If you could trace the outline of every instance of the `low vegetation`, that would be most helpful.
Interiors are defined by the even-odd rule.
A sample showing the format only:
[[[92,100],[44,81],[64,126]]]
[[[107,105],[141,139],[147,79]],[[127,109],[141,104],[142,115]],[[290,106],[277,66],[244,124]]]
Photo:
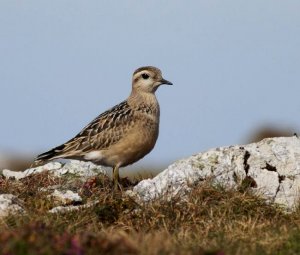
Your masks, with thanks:
[[[300,249],[300,209],[291,214],[284,213],[282,209],[267,204],[262,200],[248,193],[247,189],[243,188],[238,191],[226,191],[219,187],[213,187],[208,183],[195,188],[184,201],[179,198],[166,202],[159,201],[146,205],[139,205],[125,195],[125,190],[134,185],[127,181],[123,183],[124,188],[122,192],[113,192],[113,188],[110,180],[104,176],[93,177],[84,183],[76,182],[71,185],[64,178],[56,178],[46,173],[31,176],[19,181],[0,179],[0,193],[8,193],[17,195],[27,213],[20,215],[10,216],[0,220],[1,233],[0,238],[0,254],[77,254],[196,254],[219,254],[297,254]],[[54,185],[65,185],[72,189],[80,187],[80,194],[85,203],[98,200],[98,203],[89,208],[71,212],[52,214],[47,212],[57,204],[49,195],[50,193],[46,188]]]

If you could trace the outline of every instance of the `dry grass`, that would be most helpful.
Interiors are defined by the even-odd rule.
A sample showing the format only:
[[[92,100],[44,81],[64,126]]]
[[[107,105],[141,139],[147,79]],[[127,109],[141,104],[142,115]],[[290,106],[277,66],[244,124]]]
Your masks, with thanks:
[[[21,216],[11,216],[0,220],[1,236],[0,234],[1,254],[117,254],[249,254],[296,254],[300,247],[300,210],[292,214],[284,214],[281,209],[268,205],[262,200],[249,194],[245,191],[225,191],[220,187],[213,187],[208,183],[194,189],[189,195],[189,200],[179,203],[179,198],[169,202],[158,201],[149,205],[141,206],[125,196],[123,192],[113,193],[111,182],[106,176],[100,176],[89,180],[84,184],[79,181],[71,182],[67,179],[55,178],[47,174],[39,174],[20,181],[6,180],[0,180],[0,193],[11,193],[17,195],[22,202],[28,214]],[[55,202],[47,196],[51,192],[45,191],[39,191],[41,187],[49,187],[55,185],[62,185],[74,190],[79,190],[85,202],[99,200],[98,204],[90,208],[62,214],[51,214],[47,211],[54,206]],[[130,182],[123,185],[130,187]]]

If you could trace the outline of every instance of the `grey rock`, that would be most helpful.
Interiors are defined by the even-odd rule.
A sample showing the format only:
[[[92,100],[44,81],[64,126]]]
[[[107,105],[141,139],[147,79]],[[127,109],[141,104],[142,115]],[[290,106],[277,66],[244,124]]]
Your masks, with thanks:
[[[20,206],[21,204],[17,197],[11,194],[0,194],[0,218],[3,217],[5,217],[11,214],[21,213],[24,212],[23,208]]]
[[[213,184],[217,184],[229,189],[232,188],[237,189],[246,180],[251,181],[251,191],[264,198],[269,202],[274,202],[289,210],[295,209],[298,204],[299,199],[300,177],[300,139],[293,137],[282,137],[265,139],[259,142],[241,146],[234,146],[218,148],[194,155],[190,157],[176,162],[171,165],[165,170],[152,179],[143,180],[127,193],[139,202],[148,202],[157,199],[171,199],[177,196],[183,197],[190,191],[192,186],[199,185],[204,181],[210,179]]]
[[[94,176],[100,174],[100,173],[105,174],[105,170],[100,166],[98,166],[90,162],[86,162],[74,160],[72,160],[64,165],[58,162],[50,162],[42,166],[37,167],[28,169],[22,172],[8,170],[7,168],[2,171],[2,175],[7,178],[13,178],[19,180],[33,174],[40,173],[48,171],[54,174],[55,176],[60,177],[65,175],[70,174],[86,178]]]
[[[82,198],[80,197],[78,193],[74,193],[74,192],[70,190],[64,191],[54,190],[54,192],[50,195],[49,196],[54,198],[57,201],[63,204],[64,205],[69,205],[71,204],[78,203],[82,202]]]
[[[91,162],[87,162],[75,160],[71,160],[71,161],[67,163],[61,168],[53,172],[57,176],[62,176],[67,174],[71,174],[75,175],[79,177],[84,177],[86,178],[95,176],[99,174],[106,174],[106,172],[102,166],[96,165]]]
[[[45,164],[45,165],[33,168],[30,168],[24,171],[10,171],[12,170],[5,169],[2,171],[2,175],[7,178],[13,178],[17,180],[19,180],[31,175],[44,172],[47,171],[54,171],[62,168],[62,164],[58,162],[52,162]]]
[[[76,206],[72,205],[68,206],[59,206],[55,207],[50,210],[49,209],[49,213],[65,213],[69,212],[76,211],[84,209],[89,208],[99,203],[99,201],[95,201],[82,205]]]

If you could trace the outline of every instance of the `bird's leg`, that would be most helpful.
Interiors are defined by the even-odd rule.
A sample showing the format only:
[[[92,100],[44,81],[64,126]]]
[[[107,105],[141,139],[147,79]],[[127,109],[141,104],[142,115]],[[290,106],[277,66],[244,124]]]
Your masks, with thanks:
[[[119,166],[117,165],[113,167],[113,179],[114,189],[115,191],[118,190],[119,186]]]

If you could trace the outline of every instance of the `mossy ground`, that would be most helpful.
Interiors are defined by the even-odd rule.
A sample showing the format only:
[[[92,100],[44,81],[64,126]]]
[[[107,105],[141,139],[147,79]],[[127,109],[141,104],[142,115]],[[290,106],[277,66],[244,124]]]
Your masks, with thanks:
[[[137,204],[125,195],[125,190],[132,185],[127,181],[122,192],[114,193],[111,182],[106,176],[100,176],[90,179],[83,184],[75,181],[69,188],[75,188],[77,184],[84,202],[99,200],[99,203],[89,208],[61,214],[52,214],[47,211],[55,206],[55,201],[47,196],[51,193],[40,189],[55,185],[69,185],[68,181],[44,173],[29,177],[19,181],[0,179],[0,193],[10,193],[16,195],[22,202],[27,214],[15,216],[10,216],[0,220],[0,254],[77,254],[195,254],[300,254],[300,210],[290,214],[284,213],[280,208],[268,205],[262,200],[248,193],[246,189],[226,191],[219,187],[213,187],[208,183],[195,188],[189,195],[189,199],[179,202],[179,198],[168,202],[161,201],[142,206]]]

